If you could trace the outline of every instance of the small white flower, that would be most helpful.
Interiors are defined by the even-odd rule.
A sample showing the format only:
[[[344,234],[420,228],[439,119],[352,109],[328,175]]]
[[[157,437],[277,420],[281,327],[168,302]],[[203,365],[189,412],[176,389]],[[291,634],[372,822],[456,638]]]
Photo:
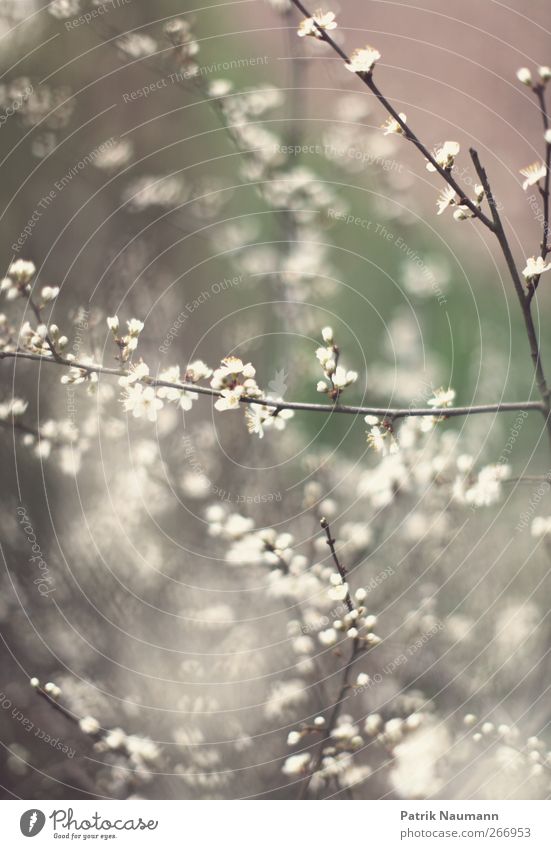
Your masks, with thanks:
[[[383,721],[381,715],[377,714],[371,714],[366,717],[364,728],[365,732],[370,736],[374,736],[378,734],[382,727]]]
[[[124,387],[143,380],[149,376],[149,368],[145,362],[141,362],[138,364],[132,365],[128,374],[124,375],[119,378],[119,385]]]
[[[527,264],[522,273],[526,281],[530,281],[551,269],[551,262],[547,262],[540,256],[536,257],[531,257],[526,260]]]
[[[333,344],[333,330],[330,326],[326,326],[322,328],[321,334],[323,339],[326,344],[331,345]]]
[[[18,259],[9,266],[8,272],[8,276],[20,283],[28,283],[35,274],[36,270],[34,263],[22,259]]]
[[[336,586],[332,586],[328,591],[329,598],[335,601],[342,601],[347,598],[348,590],[348,585],[346,582],[340,584]]]
[[[251,404],[245,412],[246,423],[248,431],[259,436],[259,438],[263,438],[264,434],[264,425],[267,423],[269,414],[268,408],[261,405]]]
[[[214,404],[215,408],[219,411],[231,410],[236,409],[240,406],[240,398],[243,393],[244,388],[241,384],[232,389],[223,389],[221,397]]]
[[[329,646],[334,644],[337,640],[337,631],[333,628],[329,628],[322,631],[318,634],[318,638],[320,642],[323,645]]]
[[[544,83],[549,81],[551,78],[551,68],[548,66],[540,66],[538,70],[541,79]]]
[[[434,394],[432,398],[428,400],[427,404],[432,407],[439,408],[451,406],[455,398],[455,390],[450,388],[446,390],[440,387]]]
[[[456,156],[460,153],[460,144],[454,141],[447,141],[439,148],[435,149],[433,155],[435,160],[442,169],[451,170],[454,164]],[[433,172],[437,170],[431,162],[427,162],[426,167],[428,171]]]
[[[53,287],[47,286],[42,288],[41,293],[42,300],[46,303],[51,301],[55,299],[59,293],[60,290],[59,287]]]
[[[144,327],[144,322],[134,318],[126,322],[127,324],[128,332],[131,337],[137,337],[142,331]]]
[[[524,191],[537,184],[540,180],[544,179],[547,173],[546,165],[542,162],[536,162],[524,168],[520,169],[520,174],[526,178],[523,183],[522,187]]]
[[[521,67],[516,73],[517,79],[523,84],[530,87],[532,86],[532,75],[529,69],[525,67]]]
[[[370,73],[373,69],[375,63],[381,59],[381,54],[377,49],[368,45],[364,48],[355,49],[350,58],[350,62],[345,64],[345,68],[354,73]]]
[[[114,333],[118,332],[119,326],[119,318],[115,315],[106,319],[108,328]]]
[[[362,687],[360,686],[365,686],[369,684],[370,680],[370,676],[366,673],[359,673],[356,679],[356,685]]]
[[[316,356],[322,366],[326,370],[328,370],[328,364],[334,363],[334,351],[332,347],[319,347],[316,351]]]
[[[163,401],[156,397],[154,388],[149,386],[145,388],[140,382],[126,387],[126,392],[122,399],[124,408],[126,412],[131,412],[134,418],[147,417],[151,422],[155,422],[157,418],[157,413],[163,406]]]
[[[292,731],[288,733],[287,741],[287,745],[292,746],[296,745],[300,742],[301,738],[300,732],[296,731]]]
[[[437,214],[440,215],[449,207],[456,203],[456,195],[455,190],[451,187],[447,187],[443,189],[443,190],[437,200],[437,207],[438,211]]]
[[[49,682],[44,685],[44,691],[53,699],[57,700],[61,695],[61,690],[55,683]]]
[[[308,36],[317,38],[321,38],[319,29],[328,31],[336,28],[337,24],[334,12],[324,12],[321,10],[317,10],[312,17],[306,18],[300,24],[297,33],[299,37],[303,37]]]
[[[544,139],[546,143],[546,144],[551,145],[551,129],[549,129],[545,131],[544,135]]]
[[[311,761],[311,755],[307,752],[296,754],[286,759],[281,771],[287,776],[292,777],[303,774],[305,773]]]
[[[100,730],[100,726],[98,721],[94,717],[86,716],[79,720],[79,726],[81,730],[84,734],[94,735]]]
[[[531,525],[531,535],[535,537],[546,536],[551,534],[551,517],[535,517]]]
[[[212,376],[212,371],[202,360],[196,360],[187,366],[186,373],[186,380],[195,383],[202,379],[207,379]]]
[[[404,130],[400,124],[396,119],[391,116],[390,115],[386,122],[381,127],[384,131],[384,135],[395,134],[399,135],[404,133]],[[407,115],[404,113],[399,113],[400,118],[404,124],[407,120]]]

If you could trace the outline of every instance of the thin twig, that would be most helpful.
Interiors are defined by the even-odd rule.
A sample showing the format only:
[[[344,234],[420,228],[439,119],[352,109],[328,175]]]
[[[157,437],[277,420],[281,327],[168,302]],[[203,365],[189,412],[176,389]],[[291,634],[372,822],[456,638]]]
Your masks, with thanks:
[[[324,516],[320,520],[321,527],[325,530],[327,545],[329,546],[333,560],[335,564],[343,585],[347,584],[347,573],[345,568],[339,559],[336,552],[335,545],[336,540],[332,538],[328,520]],[[348,589],[344,600],[349,611],[353,610],[354,606]]]
[[[475,149],[470,148],[470,155],[479,178],[485,190],[494,222],[496,238],[498,239],[510,273],[521,309],[527,334],[537,384],[543,403],[543,411],[550,441],[551,440],[550,394],[542,364],[538,338],[531,310],[531,297],[525,291],[510,248],[485,169],[481,165],[478,154]]]
[[[551,176],[550,172],[551,164],[551,142],[545,140],[546,150],[545,156],[546,174],[543,188],[540,188],[540,192],[543,202],[543,232],[541,246],[541,257],[545,260],[551,248],[549,244],[550,195],[551,185]],[[544,85],[540,83],[534,90],[538,100],[545,134],[550,128],[550,124],[546,98],[546,89]],[[535,284],[534,289],[538,287]]]

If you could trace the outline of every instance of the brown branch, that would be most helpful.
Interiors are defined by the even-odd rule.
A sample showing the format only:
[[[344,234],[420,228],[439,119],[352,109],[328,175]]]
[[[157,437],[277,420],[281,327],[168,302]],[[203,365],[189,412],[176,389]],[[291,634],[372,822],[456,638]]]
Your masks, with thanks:
[[[477,152],[471,147],[470,154],[478,176],[485,190],[488,203],[490,207],[494,223],[494,230],[512,278],[522,312],[537,384],[543,403],[543,412],[550,441],[551,437],[550,393],[544,373],[538,339],[531,310],[531,296],[524,291],[524,287],[514,260],[485,170],[482,166]]]
[[[327,519],[324,517],[320,519],[320,525],[325,531],[327,544],[330,549],[332,557],[343,584],[347,584],[347,573],[345,568],[339,559],[336,552],[335,545],[336,540],[332,538],[329,523]],[[354,607],[349,591],[347,590],[345,602],[349,611],[353,611]]]
[[[427,417],[444,418],[461,417],[471,415],[533,410],[541,413],[545,411],[544,405],[538,401],[505,402],[455,407],[398,408],[314,403],[290,401],[276,401],[270,398],[241,396],[240,402],[245,405],[255,404],[269,407],[277,411],[283,410],[308,411],[326,414],[372,415],[392,421],[412,417]],[[0,359],[15,359],[39,361],[46,365],[54,365],[78,369],[89,374],[104,374],[110,376],[128,376],[129,372],[122,368],[116,368],[70,360],[62,357],[55,360],[42,355],[23,351],[0,351]],[[149,386],[171,388],[213,397],[221,397],[223,391],[191,383],[170,381],[152,378],[145,378],[139,382]]]
[[[543,188],[540,188],[540,192],[543,202],[543,232],[541,246],[541,257],[545,260],[551,248],[549,244],[550,199],[551,181],[551,176],[550,172],[551,164],[551,143],[546,141],[546,151],[545,156],[546,174]],[[534,90],[538,100],[544,131],[545,132],[550,129],[549,115],[547,110],[546,93],[545,85],[541,84],[536,86]],[[534,291],[538,287],[534,284]]]

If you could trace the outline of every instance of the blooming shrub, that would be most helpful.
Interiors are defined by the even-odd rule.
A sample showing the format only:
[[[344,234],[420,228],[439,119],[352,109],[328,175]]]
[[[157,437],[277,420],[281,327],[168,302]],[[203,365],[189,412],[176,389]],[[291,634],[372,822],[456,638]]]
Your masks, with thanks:
[[[551,402],[536,310],[539,288],[551,266],[548,240],[551,149],[547,92],[551,71],[520,69],[517,80],[534,94],[544,121],[543,159],[521,169],[522,189],[537,189],[543,210],[541,246],[520,263],[490,176],[475,149],[469,150],[472,178],[468,192],[456,172],[465,152],[455,139],[428,145],[384,93],[384,55],[370,44],[346,52],[336,13],[273,0],[271,5],[306,50],[333,52],[355,92],[335,96],[335,122],[323,130],[324,144],[306,144],[297,117],[278,133],[286,93],[266,84],[239,87],[225,78],[205,79],[199,23],[181,18],[108,39],[124,70],[142,62],[158,80],[125,94],[129,104],[174,90],[213,114],[231,150],[234,183],[212,165],[164,174],[138,159],[139,140],[123,137],[89,157],[86,164],[116,186],[118,207],[141,236],[121,268],[111,259],[99,282],[71,292],[72,274],[48,279],[30,240],[38,217],[31,215],[1,281],[0,360],[6,379],[0,417],[15,472],[4,522],[9,554],[0,621],[31,624],[16,646],[8,630],[7,649],[32,688],[17,697],[32,715],[75,744],[79,769],[49,769],[10,725],[8,768],[13,776],[46,776],[42,797],[77,793],[125,798],[147,797],[420,798],[434,796],[548,795],[551,755],[541,714],[528,723],[526,702],[515,700],[522,683],[535,703],[547,648],[540,592],[546,586],[551,524],[545,505],[550,476],[515,465],[512,448],[526,422],[535,441],[551,437]],[[355,159],[337,154],[368,140],[374,163],[414,147],[424,177],[435,181],[435,217],[449,215],[452,227],[474,227],[498,245],[528,342],[521,400],[506,400],[493,388],[477,403],[451,384],[436,357],[423,366],[411,318],[389,305],[386,320],[400,349],[392,381],[384,351],[357,336],[344,316],[347,264],[341,272],[325,231],[343,220],[368,232],[373,222],[350,213],[343,175],[359,173]],[[33,140],[33,155],[45,162],[73,117],[62,90],[48,86],[21,103],[22,127],[42,127]],[[169,280],[161,259],[173,249],[148,231],[158,222],[170,222],[184,244],[191,233],[224,265],[224,279],[195,292],[205,258]],[[401,290],[420,304],[433,292],[445,301],[446,269],[436,257],[438,285],[426,284],[434,276],[403,241],[395,243],[406,256]],[[78,2],[54,2],[48,9],[55,20],[75,23],[85,8]],[[519,568],[540,547],[523,599],[511,593]],[[204,307],[234,287],[236,299],[203,328]],[[245,186],[254,198],[255,215],[240,215],[231,204]],[[390,198],[396,185],[390,168],[382,167],[380,194]],[[319,169],[294,158],[308,146],[319,147]],[[381,111],[376,131],[363,123],[370,109]],[[285,364],[273,341],[284,335]],[[382,210],[375,232],[387,240]]]

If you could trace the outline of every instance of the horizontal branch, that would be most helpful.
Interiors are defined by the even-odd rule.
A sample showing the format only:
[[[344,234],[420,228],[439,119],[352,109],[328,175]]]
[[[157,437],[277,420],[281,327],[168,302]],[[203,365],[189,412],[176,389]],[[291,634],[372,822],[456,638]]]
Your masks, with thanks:
[[[245,405],[255,404],[269,407],[277,411],[282,410],[308,411],[329,414],[373,415],[390,421],[411,417],[460,417],[470,415],[533,410],[544,413],[543,402],[533,401],[505,402],[489,404],[454,407],[399,408],[389,407],[375,407],[333,404],[335,405],[290,401],[277,401],[271,398],[242,396],[239,401]],[[0,359],[16,359],[37,361],[46,364],[79,369],[88,374],[103,374],[113,376],[129,376],[128,370],[81,362],[64,358],[55,359],[24,351],[0,351]],[[151,386],[170,388],[215,397],[221,397],[223,391],[187,382],[175,382],[148,377],[138,382]]]

